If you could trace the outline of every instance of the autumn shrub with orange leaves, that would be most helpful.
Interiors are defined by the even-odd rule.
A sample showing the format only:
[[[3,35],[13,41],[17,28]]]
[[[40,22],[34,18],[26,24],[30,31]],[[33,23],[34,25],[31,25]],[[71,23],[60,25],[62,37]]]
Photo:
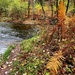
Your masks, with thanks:
[[[65,9],[66,11],[65,6],[63,1],[60,1],[59,5],[58,16],[58,31],[59,37],[61,34],[61,37],[59,38],[63,39],[65,35],[64,35],[66,31],[66,26],[64,22],[65,22],[65,15],[66,17],[65,13]]]
[[[65,13],[65,6],[63,1],[61,1],[59,5],[58,16],[58,24],[57,25],[53,27],[52,32],[50,28],[47,28],[47,32],[44,37],[47,45],[51,42],[52,39],[53,41],[53,35],[56,35],[54,33],[58,32],[59,33],[58,38],[59,36],[61,40],[61,36],[63,40],[65,36],[65,38],[66,40],[62,41],[59,43],[59,47],[63,47],[58,49],[60,50],[55,51],[57,52],[55,53],[54,54],[49,61],[46,66],[46,68],[50,70],[50,75],[58,75],[58,71],[60,67],[61,69],[62,65],[62,61],[59,59],[62,59],[64,54],[66,54],[64,53],[70,49],[68,48],[72,47],[74,50],[73,46],[75,45],[74,42],[74,38],[70,37],[72,38],[69,37],[72,36],[72,33],[74,37],[75,33],[75,17],[70,20],[72,21],[68,22],[69,28],[68,26],[68,30],[66,26],[67,26],[65,23],[66,16]],[[65,34],[66,35],[68,36],[66,38]],[[67,39],[70,38],[69,41]]]

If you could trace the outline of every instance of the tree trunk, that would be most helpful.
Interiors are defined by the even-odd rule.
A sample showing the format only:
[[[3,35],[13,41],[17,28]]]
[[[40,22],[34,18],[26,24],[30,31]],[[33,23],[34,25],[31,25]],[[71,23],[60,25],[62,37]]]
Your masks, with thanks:
[[[51,13],[52,11],[51,16],[52,18],[53,16],[53,5],[51,5]]]
[[[56,14],[58,18],[58,0],[56,0]]]
[[[30,0],[28,0],[28,18],[30,15]]]
[[[68,0],[67,6],[66,9],[66,14],[68,11],[70,0]]]
[[[35,9],[35,0],[33,0],[32,3],[32,15],[33,13],[32,17],[33,15],[33,21],[35,18],[34,19]]]
[[[43,12],[45,18],[45,12],[43,6],[43,0],[39,0],[40,4],[42,8],[42,12]]]
[[[75,7],[75,0],[73,0],[74,4],[74,9]]]
[[[54,13],[53,9],[54,1],[50,1],[51,11],[51,17],[53,17],[53,11]]]

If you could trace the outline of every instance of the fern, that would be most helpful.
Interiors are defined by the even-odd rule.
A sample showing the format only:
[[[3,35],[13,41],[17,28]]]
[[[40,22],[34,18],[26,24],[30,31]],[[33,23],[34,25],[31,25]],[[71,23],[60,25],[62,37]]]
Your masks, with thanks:
[[[54,54],[54,55],[47,64],[46,67],[48,69],[50,69],[52,74],[55,75],[58,73],[59,66],[60,68],[62,65],[62,61],[59,59],[63,57],[62,54],[62,52],[60,50],[59,52]]]

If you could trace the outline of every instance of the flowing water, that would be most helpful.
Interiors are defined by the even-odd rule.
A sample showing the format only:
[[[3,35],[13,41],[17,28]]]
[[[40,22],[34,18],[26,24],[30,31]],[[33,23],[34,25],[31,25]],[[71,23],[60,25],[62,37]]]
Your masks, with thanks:
[[[0,54],[3,54],[6,50],[9,45],[16,44],[19,42],[20,42],[24,39],[27,39],[35,35],[39,29],[38,27],[31,25],[18,25],[20,24],[15,25],[10,23],[4,22],[0,22]]]

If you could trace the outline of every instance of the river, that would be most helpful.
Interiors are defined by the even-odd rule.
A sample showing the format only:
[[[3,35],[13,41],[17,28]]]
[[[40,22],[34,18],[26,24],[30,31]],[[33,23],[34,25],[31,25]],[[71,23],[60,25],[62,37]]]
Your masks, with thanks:
[[[26,39],[30,38],[38,33],[36,32],[40,29],[36,26],[28,25],[23,25],[15,24],[4,22],[0,22],[0,54],[2,54],[7,50],[8,46],[13,45],[11,44],[16,44],[20,42],[25,39]]]

